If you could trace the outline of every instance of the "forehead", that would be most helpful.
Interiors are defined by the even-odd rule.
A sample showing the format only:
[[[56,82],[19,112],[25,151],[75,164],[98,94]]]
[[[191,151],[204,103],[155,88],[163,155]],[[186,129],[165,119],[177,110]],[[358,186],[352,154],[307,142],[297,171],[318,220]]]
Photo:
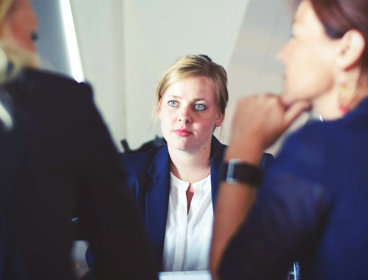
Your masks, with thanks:
[[[191,96],[213,97],[214,93],[214,89],[213,84],[210,78],[206,76],[189,76],[174,82],[168,87],[164,95],[172,95],[183,94]]]
[[[312,32],[323,32],[324,34],[324,28],[321,22],[317,16],[310,1],[304,0],[299,5],[293,19],[293,28],[301,28],[310,30]]]

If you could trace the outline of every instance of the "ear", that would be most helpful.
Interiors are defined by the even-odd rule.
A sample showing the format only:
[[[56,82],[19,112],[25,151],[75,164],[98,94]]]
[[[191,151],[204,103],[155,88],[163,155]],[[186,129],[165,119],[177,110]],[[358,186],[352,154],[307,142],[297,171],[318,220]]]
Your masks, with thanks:
[[[340,38],[341,42],[338,54],[338,60],[337,60],[339,67],[344,70],[348,70],[359,62],[365,48],[366,44],[364,37],[359,31],[355,30],[349,30],[341,39]]]
[[[221,113],[219,113],[217,118],[216,119],[215,123],[215,127],[217,127],[221,126],[224,119],[225,115]]]

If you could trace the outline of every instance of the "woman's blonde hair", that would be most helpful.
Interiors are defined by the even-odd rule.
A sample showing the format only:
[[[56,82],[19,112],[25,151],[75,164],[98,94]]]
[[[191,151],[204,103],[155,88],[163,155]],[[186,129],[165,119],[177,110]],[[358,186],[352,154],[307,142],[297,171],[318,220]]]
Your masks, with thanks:
[[[152,116],[153,120],[157,120],[157,110],[161,100],[167,89],[173,84],[188,77],[199,76],[204,76],[209,78],[212,84],[214,90],[216,103],[218,110],[224,115],[228,99],[227,80],[227,75],[224,67],[215,63],[206,55],[200,54],[202,55],[188,55],[178,59],[164,72],[159,81],[157,86],[153,104]]]
[[[9,32],[7,24],[11,17],[13,12],[17,7],[18,0],[0,0],[0,66],[0,85],[11,80],[16,77],[22,68],[26,66],[35,68],[40,66],[40,62],[39,57],[34,53],[19,46],[13,41],[8,39],[5,35]]]

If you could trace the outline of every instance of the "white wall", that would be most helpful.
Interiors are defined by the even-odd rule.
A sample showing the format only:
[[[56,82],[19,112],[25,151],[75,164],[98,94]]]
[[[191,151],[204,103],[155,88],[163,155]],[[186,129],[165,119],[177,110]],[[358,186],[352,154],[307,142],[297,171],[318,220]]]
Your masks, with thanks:
[[[227,69],[229,78],[230,102],[224,127],[218,135],[225,144],[229,135],[232,112],[236,100],[242,95],[270,91],[280,92],[282,67],[274,58],[277,51],[289,37],[290,14],[287,7],[287,1],[263,0],[190,0],[183,1],[173,0],[71,0],[85,75],[95,88],[97,102],[112,132],[116,142],[123,138],[127,139],[131,148],[136,148],[159,133],[158,125],[152,128],[151,121],[151,110],[156,84],[160,76],[178,57],[188,54],[204,53]]]
[[[118,147],[118,141],[126,136],[125,123],[126,119],[125,114],[125,83],[124,54],[123,27],[124,23],[122,18],[123,10],[123,0],[70,0],[74,16],[74,20],[81,54],[82,63],[86,80],[90,82],[94,89],[96,102],[105,119],[115,141]]]
[[[244,0],[203,0],[199,1],[195,0],[180,1],[162,0],[151,1],[143,0],[71,0],[72,6],[86,79],[91,82],[95,90],[96,100],[112,132],[116,142],[123,138],[127,138],[131,147],[136,148],[146,141],[151,139],[160,131],[156,128],[151,129],[150,119],[153,96],[157,81],[164,70],[178,57],[192,53],[206,53],[215,61],[226,67],[230,59],[231,55],[248,1]]]
[[[228,88],[231,95],[228,106],[225,120],[220,138],[224,143],[228,143],[231,129],[231,124],[232,118],[238,98],[244,96],[262,93],[270,93],[279,94],[282,90],[282,79],[283,65],[275,58],[278,52],[288,40],[290,36],[291,11],[290,10],[289,1],[252,0],[249,4],[238,35],[228,67],[229,84]],[[282,141],[278,141],[274,146],[269,149],[269,152],[276,153]]]
[[[240,0],[188,0],[184,1],[160,0],[153,1],[139,0],[126,0],[124,8],[124,19],[125,49],[127,124],[127,137],[131,146],[137,146],[146,140],[153,138],[154,134],[159,132],[159,128],[151,129],[150,120],[153,97],[158,79],[161,75],[178,57],[188,54],[196,54],[203,53],[208,55],[215,61],[227,67],[241,24],[248,1]]]

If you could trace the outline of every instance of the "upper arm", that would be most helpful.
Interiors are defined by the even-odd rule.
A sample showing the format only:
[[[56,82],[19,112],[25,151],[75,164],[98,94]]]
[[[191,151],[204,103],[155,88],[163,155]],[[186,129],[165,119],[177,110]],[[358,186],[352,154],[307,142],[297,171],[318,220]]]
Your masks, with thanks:
[[[251,210],[247,219],[239,228],[224,254],[223,260],[220,270],[220,275],[225,279],[242,279],[246,277],[257,279],[278,279],[285,276],[293,261],[307,252],[313,251],[313,244],[318,235],[316,234],[323,223],[328,203],[328,195],[322,183],[320,168],[319,164],[323,164],[323,154],[318,147],[310,146],[298,137],[294,137],[265,173],[264,179],[259,189],[255,203]],[[319,161],[315,162],[316,158],[312,157],[318,157]]]

